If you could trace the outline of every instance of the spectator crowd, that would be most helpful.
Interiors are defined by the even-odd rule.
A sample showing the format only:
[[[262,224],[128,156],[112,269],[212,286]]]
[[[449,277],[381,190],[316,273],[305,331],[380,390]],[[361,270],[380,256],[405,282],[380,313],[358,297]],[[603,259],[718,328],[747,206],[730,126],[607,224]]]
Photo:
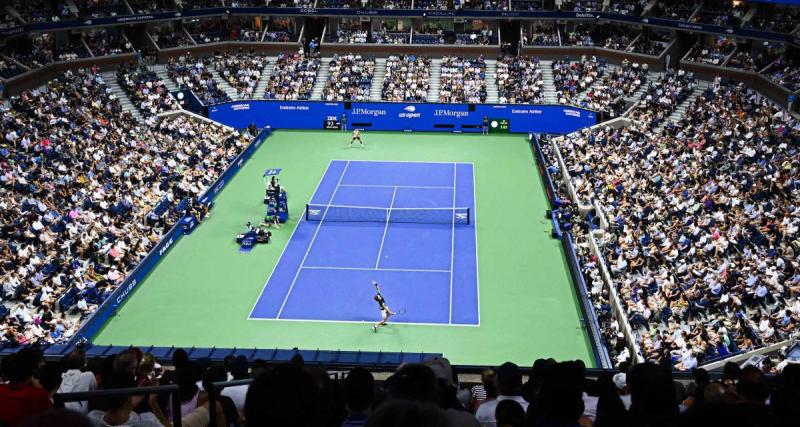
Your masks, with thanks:
[[[303,53],[300,52],[296,53],[280,53],[277,58],[272,74],[269,79],[264,99],[285,100],[305,100],[309,99],[314,85],[319,67],[319,59]]]
[[[579,61],[559,60],[552,62],[554,85],[557,92],[557,99],[560,104],[572,104],[577,103],[578,94],[582,93],[596,81],[603,76],[605,69],[605,64],[599,61],[594,57],[589,58],[584,55]]]
[[[800,274],[797,269],[800,250],[798,209],[795,202],[800,188],[797,144],[799,122],[744,85],[717,80],[699,96],[677,123],[664,123],[664,117],[693,90],[692,78],[685,75],[667,75],[645,95],[630,126],[618,129],[604,127],[575,134],[558,142],[574,188],[582,203],[595,202],[610,225],[597,237],[628,321],[635,330],[644,359],[672,365],[679,369],[690,370],[704,362],[797,337],[800,320]],[[607,298],[594,286],[598,307]],[[599,275],[588,270],[588,282],[596,283]]]
[[[448,103],[484,103],[487,97],[485,75],[486,65],[483,56],[473,60],[455,56],[444,56],[441,62],[441,76],[439,94],[439,102]]]
[[[539,63],[538,58],[522,57],[512,57],[508,56],[500,59],[497,63],[497,73],[496,78],[499,96],[499,102],[503,104],[508,103],[512,104],[529,103],[538,104],[543,103],[543,87],[544,83],[542,71]]]
[[[209,105],[224,102],[231,101],[230,97],[224,90],[219,87],[217,81],[213,78],[213,73],[211,68],[212,62],[209,58],[195,58],[189,53],[174,59],[170,59],[167,65],[169,75],[180,88],[187,88],[205,105]]]
[[[216,426],[300,426],[313,427],[334,426],[549,427],[553,426],[680,427],[708,426],[710,420],[726,425],[749,427],[773,427],[791,425],[800,415],[796,403],[800,396],[800,365],[785,363],[770,370],[777,374],[771,378],[756,366],[726,365],[722,376],[713,380],[706,370],[695,370],[690,381],[676,381],[667,366],[650,363],[632,365],[623,362],[618,369],[589,378],[584,362],[536,359],[530,369],[522,369],[512,361],[482,372],[480,383],[467,385],[447,358],[433,357],[421,363],[402,364],[383,381],[364,367],[355,367],[334,380],[324,368],[306,364],[298,353],[287,363],[270,364],[260,358],[250,363],[245,356],[227,355],[222,362],[191,358],[183,348],[171,351],[171,360],[159,360],[135,347],[111,356],[89,358],[78,348],[57,361],[45,363],[39,349],[25,349],[3,359],[0,372],[7,384],[0,384],[0,422],[11,427],[50,425],[79,426],[171,426],[172,414],[180,412],[183,426],[210,426],[213,391]],[[90,391],[112,392],[124,388],[133,389],[160,385],[176,385],[178,405],[173,406],[167,393],[157,393],[118,397],[103,396],[65,404],[65,408],[54,408],[53,394]],[[211,391],[211,383],[242,379],[244,384]],[[160,363],[171,364],[168,370]]]
[[[44,88],[25,92],[11,100],[0,121],[3,137],[0,148],[0,181],[3,185],[0,236],[1,265],[0,342],[13,344],[60,343],[72,336],[80,324],[124,279],[181,214],[188,211],[203,217],[205,210],[194,202],[227,166],[249,140],[224,127],[179,115],[153,122],[152,126],[140,126],[131,115],[122,112],[119,102],[95,69],[67,72]],[[135,77],[136,69],[120,72],[139,91],[148,85]],[[157,214],[153,213],[159,205],[165,207]]]
[[[386,101],[401,102],[425,102],[428,96],[430,73],[430,66],[431,62],[429,58],[415,55],[392,55],[387,58],[386,65],[386,72],[383,83],[382,96],[382,100]]]
[[[375,66],[375,60],[372,58],[365,58],[358,54],[353,54],[341,55],[335,54],[329,63],[329,76],[322,93],[323,99],[329,101],[340,101],[344,100],[353,101],[365,101],[369,100],[370,92]]]
[[[217,55],[213,58],[214,67],[219,74],[237,93],[240,99],[252,99],[265,67],[269,61],[265,57],[253,54],[245,54],[243,51],[236,54],[225,53]]]
[[[143,113],[147,116],[154,115],[170,111],[176,110],[180,108],[176,100],[170,93],[164,82],[154,71],[150,70],[146,67],[135,64],[122,65],[117,72],[117,82],[129,97],[134,105]]]

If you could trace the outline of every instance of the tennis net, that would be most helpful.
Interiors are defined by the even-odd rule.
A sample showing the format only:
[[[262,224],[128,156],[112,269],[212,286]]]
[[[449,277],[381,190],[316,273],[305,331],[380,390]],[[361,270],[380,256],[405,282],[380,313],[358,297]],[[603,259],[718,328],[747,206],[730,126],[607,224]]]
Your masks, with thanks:
[[[436,224],[470,224],[471,219],[470,208],[466,207],[444,208],[388,208],[333,205],[307,204],[305,215],[307,221],[352,222],[382,222]]]

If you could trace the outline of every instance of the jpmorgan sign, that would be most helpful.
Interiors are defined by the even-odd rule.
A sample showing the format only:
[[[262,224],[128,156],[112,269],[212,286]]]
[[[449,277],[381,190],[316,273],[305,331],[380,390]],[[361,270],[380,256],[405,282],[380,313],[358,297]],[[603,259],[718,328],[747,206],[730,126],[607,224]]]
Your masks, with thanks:
[[[252,124],[262,128],[268,126],[279,129],[340,129],[332,124],[331,118],[337,119],[346,116],[348,126],[370,131],[424,131],[481,132],[483,116],[495,119],[506,119],[509,124],[509,132],[526,133],[531,132],[560,134],[572,132],[596,124],[594,112],[578,108],[558,105],[520,105],[476,104],[471,108],[469,104],[364,102],[346,102],[249,100],[215,105],[209,109],[209,118],[235,128],[245,128]],[[245,101],[250,108],[242,111],[235,106]]]

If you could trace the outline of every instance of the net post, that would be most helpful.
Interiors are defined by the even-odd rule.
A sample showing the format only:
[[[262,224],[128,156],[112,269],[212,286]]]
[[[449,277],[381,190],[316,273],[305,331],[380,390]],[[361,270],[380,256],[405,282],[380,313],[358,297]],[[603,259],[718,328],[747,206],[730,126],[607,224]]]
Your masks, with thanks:
[[[308,221],[309,221],[309,204],[306,204],[305,209],[305,220]]]
[[[471,223],[472,218],[471,217],[471,208],[467,207],[467,225],[470,225]]]

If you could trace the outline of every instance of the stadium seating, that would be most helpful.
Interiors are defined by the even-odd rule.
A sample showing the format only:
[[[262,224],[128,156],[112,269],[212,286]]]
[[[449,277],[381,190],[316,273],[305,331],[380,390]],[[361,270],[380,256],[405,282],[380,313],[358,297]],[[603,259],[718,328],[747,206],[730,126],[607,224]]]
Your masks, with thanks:
[[[543,103],[543,87],[544,83],[542,71],[538,60],[534,58],[514,57],[506,57],[498,61],[496,78],[500,95],[499,102],[504,103],[516,104],[521,103],[531,103],[536,104]]]
[[[168,65],[169,75],[179,86],[190,89],[198,98],[202,102],[207,105],[229,101],[231,100],[230,96],[218,87],[216,80],[213,78],[213,74],[207,66],[211,65],[209,58],[199,58],[195,59],[190,56],[182,56],[175,60],[171,60]]]
[[[595,58],[588,58],[584,57],[579,61],[574,61],[562,60],[553,62],[553,66],[554,84],[558,93],[558,102],[562,104],[569,104],[577,102],[577,95],[583,92],[603,76],[605,69],[605,64]]]
[[[268,62],[266,58],[256,55],[243,55],[245,54],[232,55],[227,53],[213,58],[213,63],[216,70],[219,74],[229,85],[235,89],[240,99],[245,98],[249,99],[254,97],[256,87],[259,81],[262,77],[262,73]]]
[[[365,58],[360,55],[348,54],[350,55],[335,55],[329,64],[329,76],[322,93],[323,99],[327,101],[340,101],[344,100],[359,101],[365,101],[369,99],[370,91],[375,65],[374,59],[370,58]]]
[[[788,201],[797,190],[786,160],[793,150],[788,146],[793,118],[779,114],[775,105],[749,97],[749,90],[739,85],[718,81],[694,102],[677,124],[666,124],[664,133],[652,133],[647,122],[621,130],[603,128],[575,135],[558,144],[570,170],[572,183],[581,200],[598,201],[611,225],[601,239],[602,250],[626,307],[628,319],[638,332],[643,354],[647,360],[672,362],[679,369],[691,369],[704,361],[776,342],[795,334],[798,317],[790,312],[800,291],[785,257],[794,252],[793,243],[797,234],[797,220]],[[739,129],[732,123],[743,114],[753,115],[755,122],[771,124]],[[773,191],[753,190],[757,182],[772,182]],[[619,196],[625,192],[634,192],[637,196],[624,200]],[[688,169],[679,163],[680,158],[689,160]],[[643,121],[658,114],[639,115]],[[699,164],[715,164],[710,169]],[[628,166],[621,166],[622,157]]]
[[[745,2],[684,0],[668,1],[414,0],[413,7],[427,10],[427,16],[379,22],[360,8],[412,10],[411,0],[9,0],[0,7],[0,30],[11,29],[0,51],[0,85],[18,95],[1,104],[0,179],[0,253],[0,345],[55,344],[67,342],[174,223],[199,208],[196,201],[252,137],[184,115],[169,88],[189,89],[205,107],[237,99],[418,102],[528,104],[556,103],[590,109],[602,118],[624,117],[624,127],[605,125],[541,144],[549,175],[555,183],[563,230],[571,232],[606,350],[621,371],[638,358],[688,371],[701,364],[794,339],[800,322],[800,276],[795,271],[800,250],[797,165],[798,121],[783,108],[800,90],[800,65],[797,59],[798,7]],[[581,12],[577,18],[526,20],[509,35],[501,18],[461,19],[464,10],[509,10]],[[311,19],[224,12],[238,7],[353,8],[348,18]],[[103,19],[166,12],[176,18],[122,19],[117,23]],[[679,28],[646,23],[648,17],[680,20]],[[624,326],[630,323],[640,354],[633,354]],[[608,294],[602,264],[607,266],[618,301]],[[702,25],[722,26],[717,35],[692,33]],[[740,34],[739,29],[781,33],[767,38]],[[215,16],[190,17],[192,11],[220,7]],[[127,115],[117,96],[128,97],[136,110]],[[629,17],[591,19],[601,11]],[[112,81],[100,75],[99,69],[116,70]],[[41,25],[61,22],[66,26],[51,31]],[[743,398],[729,389],[725,402]],[[557,157],[565,159],[567,171],[558,170]],[[591,238],[601,244],[596,254],[589,246]],[[661,71],[668,55],[673,69]],[[328,30],[320,49],[321,28]],[[715,77],[739,78],[744,84]],[[566,182],[576,191],[574,203]],[[620,303],[623,317],[613,310]]]
[[[386,75],[383,83],[382,100],[399,102],[408,101],[419,101],[423,102],[427,100],[429,87],[430,69],[430,59],[425,57],[420,57],[412,55],[399,55],[397,56],[388,56],[386,63]]]
[[[301,54],[292,54],[280,53],[277,58],[273,73],[269,78],[266,92],[264,99],[289,100],[304,100],[310,97],[319,67],[319,59]]]
[[[12,101],[0,124],[6,142],[2,145],[4,191],[2,195],[3,262],[15,264],[2,277],[2,300],[14,307],[0,319],[0,343],[24,344],[37,342],[43,344],[60,343],[71,337],[81,323],[114,289],[158,240],[160,235],[181,216],[171,208],[187,198],[198,198],[249,140],[221,126],[178,115],[155,121],[152,127],[139,128],[131,116],[123,112],[100,75],[86,69],[66,73],[48,84],[46,89],[27,92]],[[131,93],[142,98],[152,112],[159,111],[168,99],[158,93],[160,85],[151,74],[134,68],[119,70],[120,78]],[[42,163],[50,172],[44,177],[32,165]],[[144,88],[153,90],[158,96],[157,101],[149,98]],[[86,127],[70,127],[69,123],[93,123]],[[204,153],[202,161],[195,156],[197,152]],[[30,149],[33,140],[40,149]],[[102,170],[103,174],[92,174],[92,170]]]
[[[560,46],[560,40],[559,35],[555,27],[547,26],[536,26],[525,32],[523,42],[525,45],[540,46]]]
[[[486,101],[485,63],[484,58],[480,57],[476,60],[470,60],[459,57],[446,56],[442,59],[441,80],[441,84],[439,96],[439,102],[452,103],[482,103]]]
[[[155,72],[149,70],[145,67],[132,65],[120,67],[117,72],[117,79],[119,84],[127,94],[135,106],[142,112],[149,115],[153,115],[179,109],[179,105],[170,93],[164,82],[159,78]]]

